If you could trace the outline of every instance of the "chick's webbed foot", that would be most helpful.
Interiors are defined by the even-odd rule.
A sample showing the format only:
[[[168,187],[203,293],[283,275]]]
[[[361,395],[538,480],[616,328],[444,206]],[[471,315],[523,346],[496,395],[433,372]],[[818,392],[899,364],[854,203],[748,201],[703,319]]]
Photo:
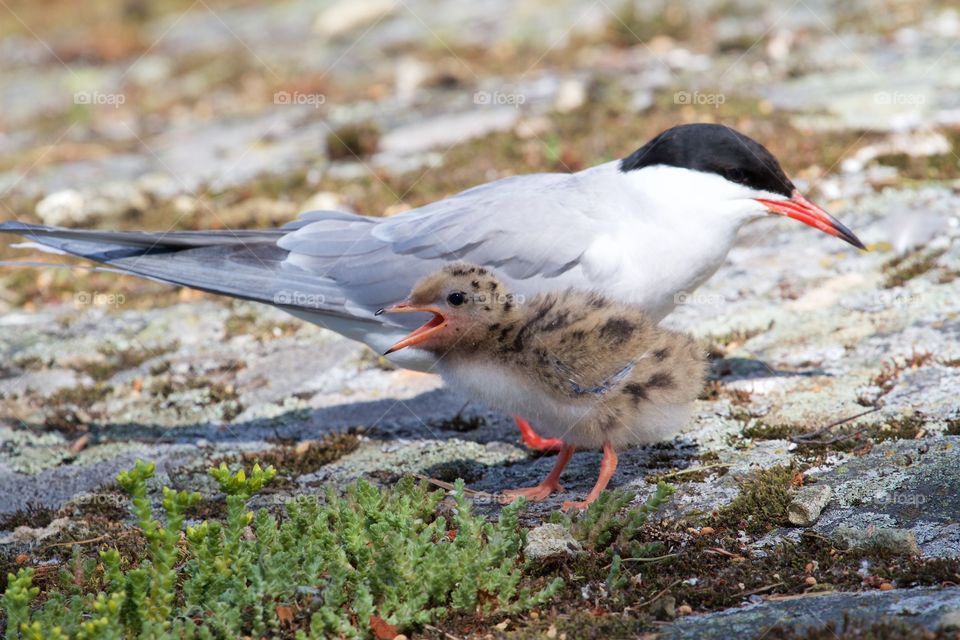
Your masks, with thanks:
[[[525,420],[519,416],[514,416],[515,421],[520,431],[522,441],[528,448],[539,451],[560,451],[564,444],[562,440],[557,438],[545,438],[536,433],[532,426]]]
[[[586,509],[591,503],[595,501],[606,487],[615,471],[618,461],[617,454],[610,442],[606,442],[603,447],[603,457],[597,481],[590,493],[584,501],[567,501],[562,504],[561,510],[578,509]]]
[[[559,480],[560,475],[572,456],[575,450],[574,446],[563,443],[553,467],[547,477],[538,485],[534,487],[508,490],[503,492],[504,502],[509,503],[521,496],[531,501],[542,501],[555,492],[562,490]]]
[[[555,492],[562,491],[562,486],[558,483],[548,483],[545,481],[533,487],[522,488],[503,490],[504,503],[510,503],[519,497],[523,497],[532,502],[538,502],[544,500]]]

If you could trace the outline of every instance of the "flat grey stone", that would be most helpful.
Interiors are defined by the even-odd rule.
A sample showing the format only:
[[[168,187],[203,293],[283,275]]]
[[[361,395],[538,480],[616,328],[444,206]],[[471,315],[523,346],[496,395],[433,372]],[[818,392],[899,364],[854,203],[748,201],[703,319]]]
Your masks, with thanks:
[[[812,627],[820,628],[831,622],[841,626],[845,618],[873,622],[882,618],[901,619],[913,626],[935,628],[953,620],[952,616],[960,607],[960,587],[901,589],[886,592],[838,593],[788,599],[770,600],[716,613],[685,617],[662,629],[662,640],[728,640],[732,638],[754,638],[774,627],[807,629]]]
[[[899,555],[911,556],[920,555],[920,550],[914,533],[908,529],[890,528],[869,528],[865,529],[841,526],[834,531],[832,540],[843,548],[852,549],[866,549],[871,548],[883,550]]]
[[[560,556],[573,556],[583,551],[581,545],[570,533],[566,528],[558,524],[547,523],[534,528],[528,532],[526,545],[524,549],[524,554],[527,560],[535,561]]]

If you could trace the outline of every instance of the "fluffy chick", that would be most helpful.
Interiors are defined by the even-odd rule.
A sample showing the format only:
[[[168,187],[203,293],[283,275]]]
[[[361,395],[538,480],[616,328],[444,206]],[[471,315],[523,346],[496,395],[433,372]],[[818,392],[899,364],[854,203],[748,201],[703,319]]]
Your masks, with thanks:
[[[526,298],[510,293],[494,273],[480,266],[457,263],[422,279],[412,290],[408,299],[385,310],[392,312],[430,312],[434,317],[389,349],[387,353],[412,346],[440,355],[438,371],[449,385],[496,408],[533,419],[540,432],[563,441],[554,469],[539,486],[504,492],[510,496],[522,495],[538,501],[559,490],[559,475],[576,448],[603,448],[604,458],[596,485],[585,501],[564,503],[564,508],[586,506],[602,492],[616,468],[616,449],[672,438],[688,419],[692,403],[702,389],[705,369],[703,352],[689,336],[660,328],[637,307],[612,301],[598,294],[569,290]]]

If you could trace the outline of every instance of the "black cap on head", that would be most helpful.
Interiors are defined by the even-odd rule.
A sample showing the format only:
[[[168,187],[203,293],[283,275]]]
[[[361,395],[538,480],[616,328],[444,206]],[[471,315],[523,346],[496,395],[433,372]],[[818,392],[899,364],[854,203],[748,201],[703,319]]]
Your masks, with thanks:
[[[666,165],[717,174],[726,179],[749,187],[790,197],[795,187],[772,154],[759,143],[727,126],[701,123],[676,126],[661,133],[621,162],[620,171],[627,172],[649,166]]]

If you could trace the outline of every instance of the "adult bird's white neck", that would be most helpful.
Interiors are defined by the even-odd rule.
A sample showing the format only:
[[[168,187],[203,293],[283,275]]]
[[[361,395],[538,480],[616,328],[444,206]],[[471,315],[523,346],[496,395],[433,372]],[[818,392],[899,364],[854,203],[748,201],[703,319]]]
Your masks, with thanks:
[[[764,215],[762,208],[752,199],[750,190],[715,175],[669,166],[648,167],[637,171],[621,172],[617,162],[594,167],[591,178],[606,184],[608,189],[616,192],[614,215],[607,217],[584,255],[583,268],[589,280],[608,282],[605,291],[623,301],[640,305],[657,321],[667,315],[682,297],[702,284],[720,267],[736,240],[738,230],[744,223]],[[612,202],[608,196],[605,207]]]

